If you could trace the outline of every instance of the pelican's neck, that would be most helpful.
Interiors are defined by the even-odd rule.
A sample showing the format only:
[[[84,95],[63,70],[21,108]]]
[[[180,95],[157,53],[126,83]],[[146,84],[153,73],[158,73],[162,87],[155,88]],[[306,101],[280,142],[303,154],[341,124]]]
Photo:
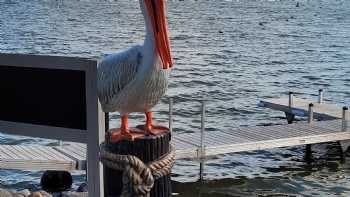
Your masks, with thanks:
[[[147,26],[146,28],[146,32],[144,40],[144,42],[143,46],[145,51],[153,52],[152,53],[153,55],[157,54],[157,50],[156,50],[154,34],[153,34],[152,30],[148,30]]]
[[[150,65],[154,65],[156,58],[159,58],[158,53],[156,49],[154,33],[153,34],[153,29],[151,21],[147,12],[146,6],[144,2],[144,0],[139,0],[140,4],[140,7],[144,18],[145,24],[145,32],[146,30],[145,37],[143,47],[143,51],[144,55],[143,56],[146,64]]]

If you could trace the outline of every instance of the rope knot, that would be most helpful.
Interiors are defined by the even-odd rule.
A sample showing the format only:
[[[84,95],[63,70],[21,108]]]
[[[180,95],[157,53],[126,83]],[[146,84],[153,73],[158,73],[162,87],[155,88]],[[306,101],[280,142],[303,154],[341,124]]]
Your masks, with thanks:
[[[140,196],[138,197],[148,196],[154,184],[154,181],[158,179],[171,173],[171,169],[174,163],[175,155],[175,151],[171,145],[168,153],[162,157],[148,164],[146,164],[141,160],[137,157],[132,155],[125,155],[115,154],[107,151],[105,142],[100,145],[100,159],[103,164],[108,167],[115,170],[123,171],[123,179],[122,177],[123,186],[122,197],[131,196]]]

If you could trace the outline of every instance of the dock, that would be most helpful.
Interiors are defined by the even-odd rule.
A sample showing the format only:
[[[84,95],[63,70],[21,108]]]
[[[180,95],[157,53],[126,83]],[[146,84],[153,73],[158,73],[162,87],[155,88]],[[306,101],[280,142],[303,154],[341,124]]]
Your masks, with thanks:
[[[86,170],[86,154],[87,150],[85,144],[77,143],[70,143],[60,146],[42,146],[36,145],[32,146],[26,145],[0,145],[0,169],[34,170],[63,170],[67,171],[82,170]]]
[[[315,104],[314,105],[314,118],[320,120],[327,120],[338,119],[342,118],[342,107],[329,103],[323,103],[321,104],[310,99],[294,98],[293,107],[288,107],[289,99],[287,98],[278,98],[276,99],[269,99],[260,101],[259,106],[269,108],[271,109],[280,111],[293,114],[297,116],[306,117],[308,114],[308,105],[311,103]]]
[[[172,143],[176,150],[176,159],[202,159],[221,154],[268,149],[300,145],[312,144],[335,141],[341,141],[350,140],[350,127],[347,112],[335,105],[329,104],[316,104],[310,113],[309,100],[298,99],[294,98],[294,104],[292,110],[288,105],[288,99],[276,99],[261,102],[264,106],[289,113],[304,116],[307,114],[312,117],[308,122],[300,122],[292,124],[268,126],[246,127],[239,128],[226,131],[218,131],[204,132],[205,128],[204,122],[202,122],[202,132],[179,134],[173,133],[172,138]],[[86,144],[80,143],[65,143],[60,146],[38,146],[16,145],[0,145],[0,168],[8,169],[35,170],[65,170],[69,171],[86,169]],[[313,121],[318,118],[322,119],[326,118],[332,120],[318,121]],[[201,114],[205,115],[205,109],[203,106]]]
[[[225,132],[210,132],[206,133],[204,143],[206,145],[204,151],[204,156],[207,157],[222,154],[248,151],[261,150],[299,145],[312,144],[335,141],[350,140],[350,130],[346,131],[342,130],[342,120],[335,120],[330,121],[314,122],[313,124],[305,123],[300,123],[285,125],[250,127],[242,128]],[[180,145],[185,144],[189,144],[195,147],[185,149],[180,146],[177,150],[177,158],[200,158],[200,136],[199,132],[194,134],[183,134],[174,137],[174,143],[176,148]]]
[[[262,100],[257,105],[286,113],[288,122],[292,123],[295,116],[304,116],[308,117],[308,121],[298,122],[291,124],[268,126],[242,127],[224,131],[205,131],[205,102],[202,102],[201,113],[201,131],[194,133],[186,133],[182,134],[172,133],[172,143],[175,148],[176,159],[189,159],[200,160],[207,159],[215,155],[248,151],[262,150],[274,148],[302,145],[307,145],[326,142],[340,141],[349,146],[350,134],[350,121],[348,108],[329,103],[323,100],[324,94],[323,90],[319,90],[318,100],[314,101],[310,99],[298,98],[291,91],[288,97]],[[86,159],[87,147],[85,143],[73,142],[66,142],[59,146],[40,146],[18,145],[0,145],[0,168],[5,169],[34,170],[63,170],[70,171],[87,169],[87,161]],[[169,99],[169,125],[170,131],[172,131],[173,107],[173,100]]]
[[[296,96],[293,92],[289,92],[289,96],[285,97],[269,99],[261,100],[258,105],[261,107],[264,107],[279,111],[285,112],[286,114],[304,117],[308,116],[308,107],[311,102],[314,106],[313,111],[313,115],[315,119],[320,120],[329,120],[338,119],[342,118],[342,107],[335,104],[324,101],[324,92],[321,88],[318,92],[318,100],[313,100],[309,98],[300,98]]]

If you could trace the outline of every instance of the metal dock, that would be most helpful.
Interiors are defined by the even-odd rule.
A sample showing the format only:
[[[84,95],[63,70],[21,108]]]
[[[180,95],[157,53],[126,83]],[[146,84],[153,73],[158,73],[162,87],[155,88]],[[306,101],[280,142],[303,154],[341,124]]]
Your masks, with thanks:
[[[275,110],[281,111],[292,115],[305,117],[308,116],[308,107],[311,102],[314,106],[314,118],[320,120],[330,120],[340,118],[342,118],[342,107],[328,102],[324,101],[323,96],[324,92],[321,88],[319,91],[318,100],[314,100],[301,98],[296,97],[293,92],[289,92],[289,97],[261,100],[258,106],[269,108]]]
[[[251,127],[241,128],[224,132],[206,132],[202,143],[201,138],[201,133],[190,133],[173,135],[172,142],[175,146],[177,159],[196,159],[220,154],[267,149],[274,148],[334,141],[350,140],[350,129],[345,127],[344,120],[320,121],[308,123],[300,123],[284,125],[269,126]],[[78,143],[69,143],[61,146],[53,147],[38,146],[0,145],[0,168],[11,169],[20,169],[24,170],[28,169],[45,170],[82,170],[86,169],[86,145]],[[201,143],[206,144],[202,149]]]
[[[47,146],[43,146],[15,145],[0,145],[0,168],[3,169],[36,170],[64,170],[68,171],[79,170],[86,170],[86,145],[78,143],[72,143],[72,144],[54,147]]]
[[[346,107],[342,109],[338,106],[321,102],[311,105],[309,100],[295,98],[290,96],[291,99],[274,99],[261,101],[259,105],[299,116],[309,116],[308,121],[291,124],[270,126],[246,127],[220,132],[215,131],[205,132],[205,104],[202,105],[202,125],[201,132],[180,134],[173,133],[172,142],[176,150],[176,159],[201,159],[220,154],[268,149],[282,147],[337,141],[343,141],[350,140],[350,132],[349,113]],[[80,143],[66,143],[60,146],[52,146],[4,145],[0,145],[0,168],[7,169],[34,170],[65,170],[69,171],[86,169],[86,144]],[[170,102],[170,111],[169,126],[172,131],[172,102]],[[314,119],[320,119],[326,121],[314,121]]]
[[[285,125],[251,127],[243,128],[226,132],[210,132],[206,133],[204,141],[205,147],[203,156],[211,156],[219,154],[267,149],[274,148],[317,143],[346,140],[350,139],[350,130],[346,131],[342,129],[342,120],[334,120],[330,121],[315,122],[311,124],[307,123],[301,123]],[[193,134],[185,134],[174,136],[174,143],[177,150],[177,158],[196,158],[201,157],[200,142],[200,134],[197,133]],[[182,147],[184,144],[192,146],[186,149]]]

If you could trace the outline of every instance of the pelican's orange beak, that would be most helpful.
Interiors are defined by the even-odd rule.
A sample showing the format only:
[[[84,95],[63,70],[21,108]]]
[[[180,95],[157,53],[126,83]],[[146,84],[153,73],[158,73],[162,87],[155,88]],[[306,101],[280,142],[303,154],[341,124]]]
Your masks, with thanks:
[[[156,48],[160,57],[161,61],[163,65],[163,69],[167,69],[172,67],[173,64],[172,61],[171,53],[170,48],[170,43],[169,39],[168,34],[167,20],[165,12],[166,0],[145,0],[145,2],[147,9],[148,14],[152,24],[155,41]]]

